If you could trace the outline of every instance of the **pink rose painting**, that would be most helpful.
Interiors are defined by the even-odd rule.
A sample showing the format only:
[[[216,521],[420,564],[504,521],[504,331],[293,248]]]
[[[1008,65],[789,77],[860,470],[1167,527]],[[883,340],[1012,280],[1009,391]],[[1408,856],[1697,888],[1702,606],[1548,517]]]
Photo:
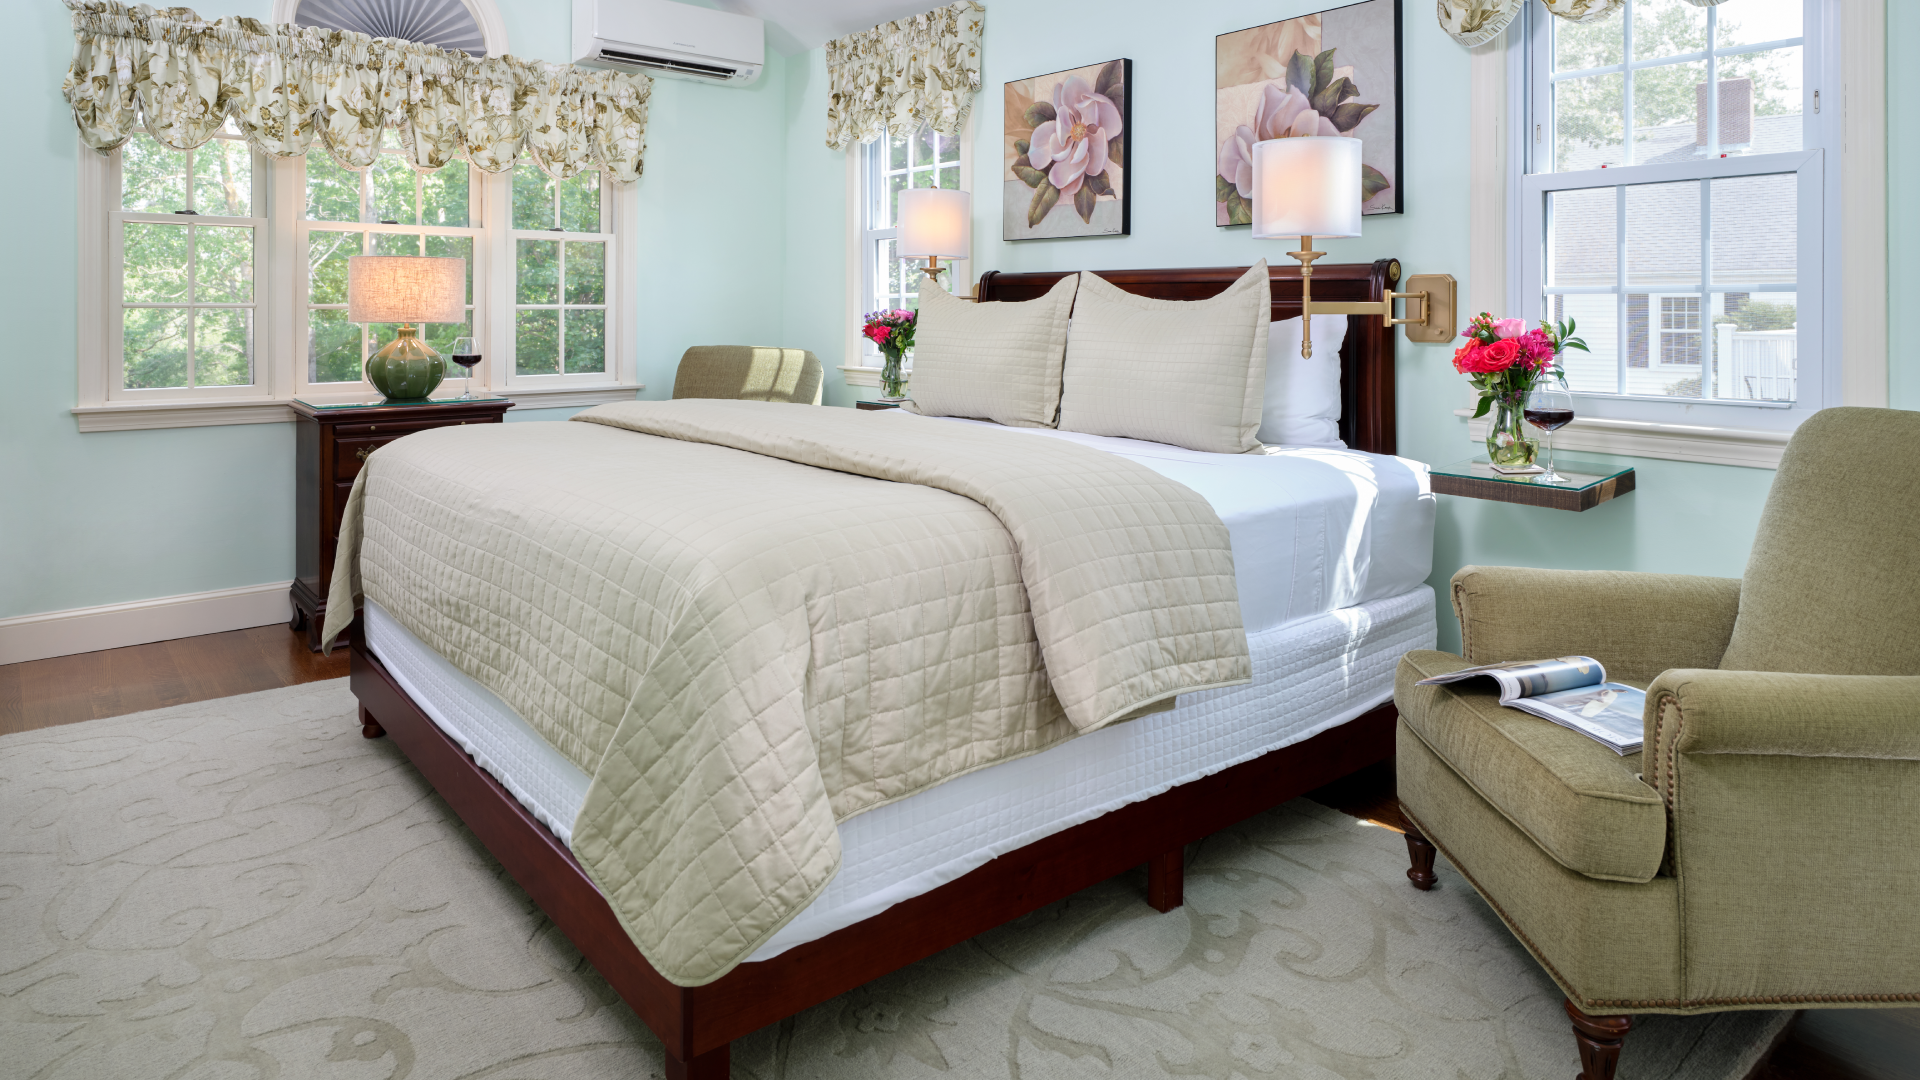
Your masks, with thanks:
[[[1003,238],[1008,240],[1125,234],[1129,233],[1129,194],[1124,172],[1130,145],[1128,130],[1130,60],[1122,59],[1005,84],[1003,204]]]
[[[1401,210],[1399,104],[1400,93],[1399,6],[1394,0],[1369,1],[1217,36],[1214,195],[1216,225],[1241,225],[1251,223],[1252,146],[1259,141],[1300,136],[1347,136],[1361,139],[1363,214],[1397,213]]]

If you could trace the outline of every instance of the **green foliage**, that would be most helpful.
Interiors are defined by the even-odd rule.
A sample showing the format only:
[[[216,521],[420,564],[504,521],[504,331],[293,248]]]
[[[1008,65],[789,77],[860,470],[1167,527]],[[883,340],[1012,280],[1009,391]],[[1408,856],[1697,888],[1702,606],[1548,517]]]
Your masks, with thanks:
[[[1694,398],[1701,397],[1701,377],[1695,376],[1674,382],[1663,388],[1662,392],[1664,396]]]
[[[437,171],[420,174],[421,196],[421,208],[420,219],[423,224],[462,227],[469,225],[469,203],[470,169],[464,161],[454,161]]]
[[[564,312],[565,342],[565,370],[570,374],[603,372],[605,368],[605,351],[604,347],[605,309],[570,309]]]
[[[187,283],[191,241],[191,227],[185,224],[165,224],[127,221],[123,228],[124,280],[123,298],[126,302],[143,303],[185,302],[189,299]]]
[[[362,378],[363,352],[363,337],[361,327],[347,321],[345,309],[314,309],[309,312],[308,333],[309,380],[315,382],[354,382]]]
[[[121,152],[122,206],[125,210],[164,213],[187,208],[187,179],[189,156],[162,146],[146,134],[136,134],[123,145]]]
[[[1089,224],[1097,203],[1097,195],[1091,185],[1083,182],[1075,192],[1073,199],[1074,210],[1084,222]]]
[[[1797,309],[1796,304],[1749,300],[1736,312],[1715,319],[1716,324],[1731,323],[1741,332],[1753,332],[1787,330],[1797,326]]]
[[[368,217],[374,221],[399,224],[417,224],[416,173],[401,156],[382,154],[368,171],[369,187]]]
[[[239,217],[252,217],[252,152],[245,142],[237,140],[214,138],[191,153],[191,164],[195,212],[204,215]]]
[[[605,302],[605,244],[597,242],[569,242],[564,247],[565,304],[601,304]]]
[[[188,386],[189,369],[188,329],[189,311],[184,308],[130,308],[123,311],[123,337],[124,387],[138,389]]]
[[[1039,170],[1023,164],[1016,164],[1011,168],[1015,176],[1031,188],[1037,188],[1043,183],[1047,182],[1047,174]]]
[[[1038,128],[1041,124],[1055,120],[1057,115],[1052,104],[1046,101],[1039,101],[1029,106],[1022,117],[1029,128]],[[903,161],[899,167],[905,167]]]
[[[559,269],[560,247],[559,241],[523,239],[517,241],[516,303],[525,304],[559,304]]]
[[[1120,60],[1113,60],[1104,65],[1095,80],[1093,86],[1094,92],[1109,98],[1117,108],[1122,108],[1126,89],[1124,82],[1124,66]]]
[[[601,173],[597,170],[586,170],[565,181],[557,182],[559,205],[559,226],[567,231],[595,233],[600,232]]]
[[[1362,165],[1362,199],[1363,203],[1376,195],[1392,186],[1389,180],[1372,165]]]
[[[201,386],[249,385],[252,381],[251,360],[253,354],[252,311],[245,309],[203,309],[194,310],[194,383]]]
[[[516,373],[521,374],[559,374],[559,311],[552,309],[519,310],[516,314]]]
[[[1126,168],[1125,151],[1125,141],[1128,136],[1124,133],[1110,138],[1108,144],[1108,156],[1111,164],[1122,168]]]
[[[311,220],[354,222],[361,221],[361,174],[338,166],[326,151],[317,149],[309,152],[306,157],[307,189],[307,217]]]
[[[1103,195],[1110,196],[1115,194],[1106,170],[1101,171],[1103,172],[1086,177],[1085,186],[1090,189],[1097,195]]]
[[[512,227],[519,230],[550,229],[556,226],[554,180],[529,160],[518,163],[513,172],[513,201]]]
[[[196,226],[192,229],[192,245],[194,249],[194,301],[204,303],[250,303],[254,298],[253,280],[255,229],[244,227]]]

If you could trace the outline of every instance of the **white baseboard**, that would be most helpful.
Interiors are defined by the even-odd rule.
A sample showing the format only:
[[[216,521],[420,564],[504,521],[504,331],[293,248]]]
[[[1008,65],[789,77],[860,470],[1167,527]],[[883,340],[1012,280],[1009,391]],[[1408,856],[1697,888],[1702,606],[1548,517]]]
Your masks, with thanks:
[[[289,598],[290,580],[221,590],[0,619],[0,665],[288,622],[292,613]]]

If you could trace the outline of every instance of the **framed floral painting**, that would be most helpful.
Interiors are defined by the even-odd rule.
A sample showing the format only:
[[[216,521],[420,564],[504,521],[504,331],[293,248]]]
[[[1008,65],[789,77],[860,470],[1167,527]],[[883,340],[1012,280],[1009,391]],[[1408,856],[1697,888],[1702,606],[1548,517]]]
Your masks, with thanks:
[[[1003,198],[1003,240],[1092,236],[1127,235],[1130,230],[1130,193],[1124,167],[1131,149],[1131,60],[1118,60],[1005,83]]]
[[[1257,141],[1293,136],[1334,134],[1362,140],[1362,202],[1365,215],[1400,213],[1403,207],[1400,17],[1399,0],[1365,1],[1217,36],[1216,40],[1216,127],[1213,190],[1217,226],[1251,224],[1251,146]]]

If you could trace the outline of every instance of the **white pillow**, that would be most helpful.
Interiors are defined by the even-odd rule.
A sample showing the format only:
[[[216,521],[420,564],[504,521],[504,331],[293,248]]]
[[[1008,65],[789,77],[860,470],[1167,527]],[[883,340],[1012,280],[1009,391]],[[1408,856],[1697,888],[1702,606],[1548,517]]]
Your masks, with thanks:
[[[1271,325],[1262,422],[1257,435],[1261,443],[1271,445],[1344,447],[1337,429],[1342,410],[1340,349],[1347,331],[1347,315],[1313,315],[1312,329],[1313,357],[1300,357],[1302,319],[1297,316]]]
[[[1266,379],[1270,309],[1268,269],[1263,260],[1216,296],[1196,301],[1169,301],[1130,294],[1090,272],[1083,273],[1067,343],[1058,426],[1062,430],[1159,442],[1211,453],[1259,452],[1260,394]]]
[[[922,280],[908,411],[926,415],[985,419],[1009,426],[1054,427],[1061,395],[1061,383],[1068,319],[1078,287],[1079,275],[1069,274],[1042,296],[1029,301],[973,303],[950,295],[938,284]]]

